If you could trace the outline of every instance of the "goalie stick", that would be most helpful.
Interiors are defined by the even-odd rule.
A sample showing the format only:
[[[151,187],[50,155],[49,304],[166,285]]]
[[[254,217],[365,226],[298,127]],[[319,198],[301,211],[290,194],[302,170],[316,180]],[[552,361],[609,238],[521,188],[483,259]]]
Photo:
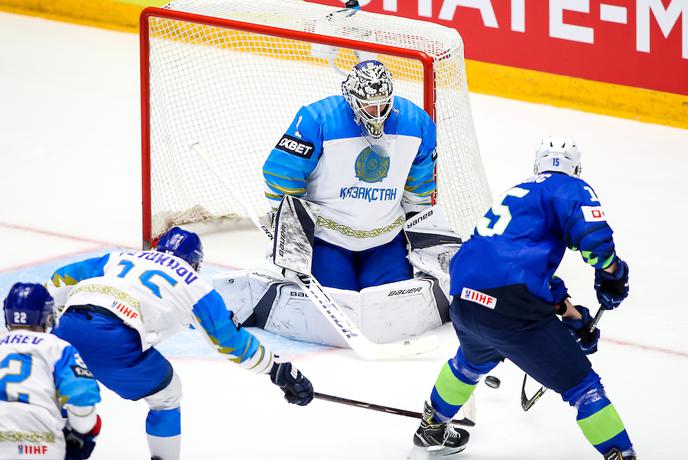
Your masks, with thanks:
[[[524,374],[521,393],[521,405],[523,410],[527,412],[542,396],[547,390],[546,386],[541,386],[538,390],[532,397],[528,398],[525,389],[528,375]],[[604,307],[600,306],[591,324],[589,331],[593,332],[603,315],[606,310]]]
[[[322,393],[315,392],[314,397],[318,399],[335,403],[357,407],[375,411],[383,412],[407,417],[420,419],[423,415],[418,412],[395,408],[341,397]],[[475,401],[472,395],[462,408],[464,414],[463,418],[450,421],[449,423],[453,425],[470,426],[475,426]]]
[[[298,285],[308,296],[322,314],[357,355],[365,359],[374,360],[404,358],[428,352],[437,348],[439,344],[437,336],[418,337],[387,344],[378,344],[368,340],[339,307],[318,281],[311,274],[294,272],[297,276],[289,279]],[[245,203],[241,196],[214,167],[200,143],[195,143],[190,146],[190,151],[199,157],[210,171],[220,182],[235,202],[241,206],[244,212],[271,242],[274,238],[271,230],[259,220],[257,216]]]

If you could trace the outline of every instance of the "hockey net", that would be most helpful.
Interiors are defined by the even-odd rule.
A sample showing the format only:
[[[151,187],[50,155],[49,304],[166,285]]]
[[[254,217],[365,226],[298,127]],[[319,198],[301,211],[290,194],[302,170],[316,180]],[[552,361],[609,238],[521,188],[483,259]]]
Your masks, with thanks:
[[[387,64],[395,81],[395,93],[416,102],[435,119],[438,129],[437,200],[443,207],[454,229],[464,237],[469,235],[478,217],[489,207],[491,197],[478,148],[467,92],[462,39],[455,30],[427,22],[363,12],[355,12],[294,0],[178,0],[161,9],[148,7],[141,15],[143,238],[145,247],[171,226],[243,218],[241,207],[233,201],[193,149],[201,149],[214,167],[233,185],[249,207],[259,216],[270,209],[263,192],[262,164],[301,106],[338,93],[345,73],[361,60],[375,58]]]

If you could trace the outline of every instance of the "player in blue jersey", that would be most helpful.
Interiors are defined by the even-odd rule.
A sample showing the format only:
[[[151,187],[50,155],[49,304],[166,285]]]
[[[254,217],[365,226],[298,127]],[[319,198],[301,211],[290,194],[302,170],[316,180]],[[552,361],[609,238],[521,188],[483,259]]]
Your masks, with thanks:
[[[533,177],[504,193],[478,223],[471,239],[464,244],[450,263],[451,292],[454,296],[450,314],[461,344],[456,355],[442,369],[424,411],[423,420],[414,437],[415,448],[435,450],[449,454],[464,450],[469,434],[464,430],[456,431],[447,424],[469,397],[479,380],[506,357],[543,385],[558,392],[566,402],[577,409],[577,421],[585,436],[606,460],[636,459],[636,455],[624,426],[586,355],[595,351],[599,332],[590,333],[592,318],[587,308],[568,304],[561,321],[556,316],[554,303],[560,300],[565,289],[553,276],[567,247],[580,252],[585,262],[595,268],[594,286],[600,304],[606,309],[616,308],[628,294],[628,265],[617,255],[610,228],[595,191],[578,177],[581,171],[579,150],[572,139],[546,138],[537,151]]]
[[[0,334],[0,459],[37,458],[51,460],[80,460],[89,458],[93,450],[102,424],[94,406],[101,400],[97,382],[73,346],[46,331],[52,326],[54,301],[43,285],[30,283],[17,283],[12,286],[4,303],[4,315],[7,332]]]
[[[204,253],[197,234],[175,227],[163,234],[155,251],[122,251],[68,265],[55,271],[49,285],[59,305],[65,305],[54,334],[76,346],[96,378],[123,398],[133,400],[145,399],[150,408],[146,421],[146,431],[152,457],[161,460],[178,460],[180,455],[181,423],[180,401],[182,395],[180,379],[170,364],[153,346],[191,325],[204,334],[210,345],[233,362],[254,373],[269,374],[272,381],[282,389],[288,402],[304,406],[313,399],[313,387],[307,378],[288,362],[275,362],[275,356],[250,333],[235,324],[232,313],[217,292],[197,274]]]
[[[322,285],[329,288],[336,301],[351,312],[351,317],[371,340],[385,342],[421,333],[448,321],[448,301],[437,280],[425,276],[422,281],[414,280],[414,269],[427,274],[432,270],[417,262],[423,257],[409,257],[405,233],[402,229],[412,215],[425,212],[434,215],[442,224],[429,227],[443,231],[441,236],[424,234],[421,251],[448,243],[455,252],[460,240],[451,231],[438,206],[432,207],[432,196],[435,190],[436,126],[428,114],[414,103],[393,93],[393,79],[385,65],[378,61],[368,60],[357,64],[342,83],[342,93],[301,107],[286,131],[269,154],[264,164],[265,195],[275,211],[286,195],[303,199],[314,214],[307,227],[312,237],[307,244],[312,245],[311,272]],[[283,289],[267,274],[242,276],[234,273],[222,278],[216,285],[233,292],[243,290],[257,299],[255,324],[268,330],[297,339],[336,345],[345,345],[328,324],[317,319],[318,311],[296,286]],[[393,294],[402,292],[411,293],[407,296]],[[260,299],[267,292],[271,297]]]

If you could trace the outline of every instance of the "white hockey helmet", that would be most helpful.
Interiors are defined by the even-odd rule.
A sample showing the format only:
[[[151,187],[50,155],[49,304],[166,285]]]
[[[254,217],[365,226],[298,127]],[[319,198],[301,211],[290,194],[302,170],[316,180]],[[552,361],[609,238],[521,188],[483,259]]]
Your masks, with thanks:
[[[363,125],[370,135],[375,138],[381,137],[384,133],[383,128],[386,120],[392,111],[393,103],[393,83],[391,75],[383,63],[376,60],[367,60],[356,65],[342,83],[342,94],[354,113],[356,122]]]
[[[580,160],[580,152],[574,139],[563,137],[546,137],[542,141],[536,152],[536,156],[534,164],[534,173],[538,174],[549,171],[561,172],[574,177],[579,177],[582,170]]]

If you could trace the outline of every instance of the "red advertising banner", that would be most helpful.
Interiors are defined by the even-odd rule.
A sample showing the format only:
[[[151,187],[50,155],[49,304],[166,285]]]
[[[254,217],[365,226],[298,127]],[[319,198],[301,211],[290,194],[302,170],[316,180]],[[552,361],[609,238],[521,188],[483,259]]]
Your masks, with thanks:
[[[464,40],[466,58],[491,63],[684,95],[688,95],[688,0],[359,0],[363,10],[430,21],[458,29]],[[341,0],[307,0],[314,3],[342,6]]]

